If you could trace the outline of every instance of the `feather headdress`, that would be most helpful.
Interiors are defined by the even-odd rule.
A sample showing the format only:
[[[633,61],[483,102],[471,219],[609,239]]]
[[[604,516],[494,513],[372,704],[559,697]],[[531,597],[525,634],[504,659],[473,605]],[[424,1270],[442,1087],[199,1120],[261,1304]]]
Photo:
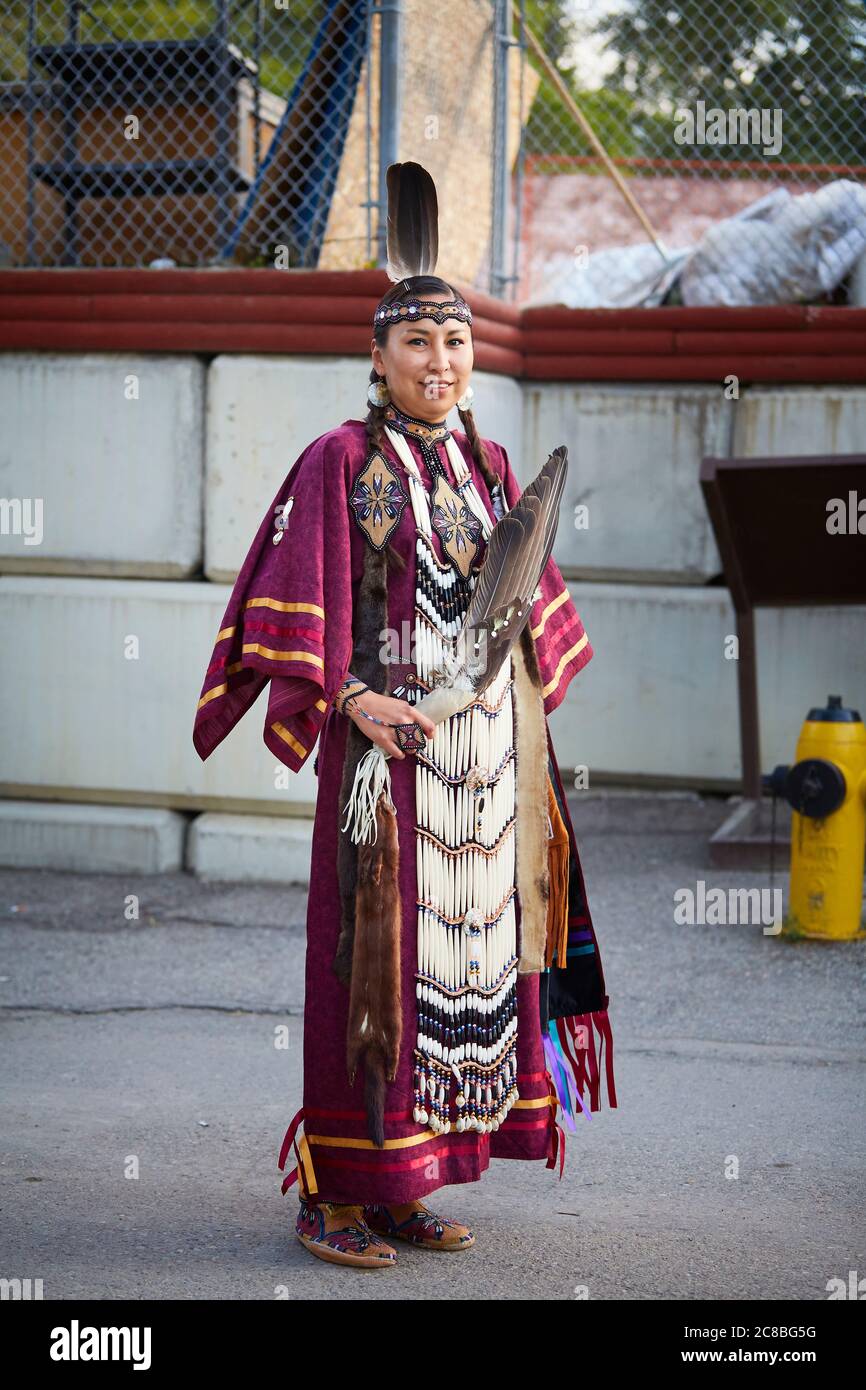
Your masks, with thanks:
[[[386,232],[386,274],[399,288],[402,281],[405,297],[392,297],[379,304],[373,316],[373,327],[378,328],[397,319],[431,318],[440,323],[453,316],[471,325],[472,315],[469,304],[459,295],[447,302],[420,300],[410,283],[413,278],[434,275],[439,256],[438,203],[435,185],[429,172],[417,162],[409,162],[390,164],[386,176],[388,208]]]
[[[438,258],[438,201],[434,182],[427,170],[414,161],[389,165],[386,176],[388,204],[386,274],[394,282],[417,275],[434,274]]]

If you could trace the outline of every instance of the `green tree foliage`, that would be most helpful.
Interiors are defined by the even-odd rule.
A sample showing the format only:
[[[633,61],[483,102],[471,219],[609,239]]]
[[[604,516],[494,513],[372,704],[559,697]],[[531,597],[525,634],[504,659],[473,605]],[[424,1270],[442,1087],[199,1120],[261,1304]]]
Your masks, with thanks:
[[[586,18],[565,0],[529,0],[526,6],[526,21],[606,148],[614,156],[630,156],[641,152],[630,126],[633,97],[621,87],[582,92],[575,83],[569,67],[569,55],[574,45],[588,32]],[[524,136],[526,152],[531,155],[549,155],[553,158],[593,155],[592,148],[568,107],[532,52],[528,49],[527,58],[541,80],[531,108]],[[516,21],[513,34],[519,34]]]
[[[215,31],[217,16],[216,0],[83,0],[78,6],[78,41],[83,43],[146,42],[203,38]],[[323,11],[322,0],[288,0],[282,9],[272,3],[261,6],[260,67],[262,86],[281,97],[287,97],[301,69]],[[27,20],[29,5],[36,3],[35,44],[58,45],[68,41],[72,0],[0,0],[0,81],[23,81],[27,67]],[[229,7],[229,38],[247,58],[253,58],[257,0],[233,0]]]
[[[636,0],[629,9],[606,15],[595,28],[618,59],[606,87],[628,95],[632,104],[631,133],[640,153],[675,156],[683,151],[673,140],[676,108],[693,108],[699,99],[709,107],[782,110],[783,149],[771,162],[796,163],[866,164],[866,123],[864,119],[864,84],[866,80],[866,13],[862,0],[713,0],[684,0]],[[742,146],[703,147],[689,153],[716,159],[744,159]],[[664,146],[659,147],[660,122],[666,129]]]
[[[549,59],[558,67],[562,67],[562,61],[572,44],[580,36],[581,26],[568,0],[527,0],[525,7],[525,22],[538,39]],[[517,30],[515,21],[515,35]]]

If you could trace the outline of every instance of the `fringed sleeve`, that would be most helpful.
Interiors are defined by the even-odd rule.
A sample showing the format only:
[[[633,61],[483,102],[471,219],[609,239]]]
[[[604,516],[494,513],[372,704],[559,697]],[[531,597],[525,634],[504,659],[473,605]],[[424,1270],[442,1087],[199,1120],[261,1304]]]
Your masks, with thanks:
[[[541,596],[533,606],[530,618],[530,630],[534,639],[543,686],[544,711],[547,716],[562,702],[571,679],[587,664],[594,654],[587,634],[557,565],[551,556],[541,579]],[[485,441],[494,466],[502,479],[507,504],[510,509],[518,499],[521,491],[506,451],[502,446]]]
[[[268,749],[292,771],[299,771],[311,753],[332,700],[347,674],[352,646],[352,565],[348,493],[351,459],[342,431],[334,430],[311,443],[295,463],[265,515],[235,583],[208,665],[194,722],[193,742],[202,760],[208,757],[271,682],[263,738]]]

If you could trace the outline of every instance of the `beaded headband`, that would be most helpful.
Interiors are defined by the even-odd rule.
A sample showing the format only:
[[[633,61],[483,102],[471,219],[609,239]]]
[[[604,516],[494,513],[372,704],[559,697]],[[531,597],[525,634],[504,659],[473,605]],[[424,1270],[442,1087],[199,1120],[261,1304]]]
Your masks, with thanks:
[[[377,328],[386,323],[394,322],[404,319],[412,320],[429,317],[439,324],[452,317],[471,325],[472,321],[471,309],[464,299],[458,298],[453,300],[443,302],[414,299],[409,301],[395,303],[378,309],[373,318],[373,327]]]

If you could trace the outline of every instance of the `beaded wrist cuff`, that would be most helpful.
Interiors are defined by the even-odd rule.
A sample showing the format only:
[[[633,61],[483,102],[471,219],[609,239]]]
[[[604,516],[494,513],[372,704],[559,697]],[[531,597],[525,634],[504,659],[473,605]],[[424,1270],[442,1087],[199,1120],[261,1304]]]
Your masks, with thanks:
[[[338,712],[345,713],[347,701],[370,688],[361,680],[350,673],[339,689],[335,697],[334,704]]]

